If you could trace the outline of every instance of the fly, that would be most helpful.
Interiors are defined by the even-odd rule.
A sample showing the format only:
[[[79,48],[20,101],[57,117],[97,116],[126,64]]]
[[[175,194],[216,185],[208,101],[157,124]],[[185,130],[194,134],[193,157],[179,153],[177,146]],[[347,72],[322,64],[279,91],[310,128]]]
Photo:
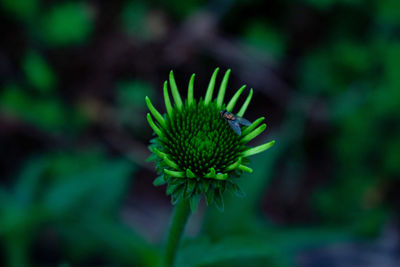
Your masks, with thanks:
[[[251,121],[250,123],[248,120],[238,116],[226,110],[221,110],[220,113],[221,117],[225,119],[228,123],[232,129],[236,134],[241,135],[241,130],[240,125],[249,126],[251,125]]]

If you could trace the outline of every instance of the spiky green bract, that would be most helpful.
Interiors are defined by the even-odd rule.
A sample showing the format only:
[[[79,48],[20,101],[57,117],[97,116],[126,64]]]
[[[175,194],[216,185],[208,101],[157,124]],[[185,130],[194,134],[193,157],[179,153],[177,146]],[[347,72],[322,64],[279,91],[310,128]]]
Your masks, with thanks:
[[[243,128],[242,135],[237,135],[220,115],[222,109],[232,110],[245,87],[243,85],[236,93],[228,105],[221,103],[225,90],[230,71],[225,74],[217,99],[213,99],[213,89],[216,81],[218,69],[216,69],[213,74],[206,94],[206,98],[197,100],[193,98],[193,75],[190,81],[188,89],[188,101],[182,102],[171,70],[170,78],[171,90],[175,103],[171,106],[167,83],[164,84],[164,97],[168,114],[163,116],[155,109],[148,97],[146,103],[156,120],[154,121],[149,113],[147,120],[157,136],[153,139],[149,149],[153,152],[152,160],[156,162],[156,169],[160,176],[154,181],[154,185],[160,185],[167,184],[167,195],[171,195],[172,204],[176,204],[181,198],[188,201],[193,212],[203,194],[208,205],[215,204],[219,210],[223,210],[223,195],[226,190],[242,197],[244,194],[236,183],[237,178],[244,172],[252,173],[252,169],[246,166],[249,161],[248,157],[266,150],[273,144],[272,142],[252,148],[247,148],[246,143],[264,131],[266,127],[263,125],[255,129],[263,119],[256,120],[254,124]],[[253,95],[252,90],[239,110],[241,116],[245,112]]]

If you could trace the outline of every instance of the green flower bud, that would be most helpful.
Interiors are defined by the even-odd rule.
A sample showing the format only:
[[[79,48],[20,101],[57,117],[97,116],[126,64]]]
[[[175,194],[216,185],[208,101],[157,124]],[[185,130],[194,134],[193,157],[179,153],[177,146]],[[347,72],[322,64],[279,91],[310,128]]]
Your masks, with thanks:
[[[265,144],[251,148],[247,147],[246,143],[253,139],[266,129],[266,125],[261,123],[264,118],[257,119],[248,127],[243,126],[241,135],[236,134],[225,119],[220,114],[221,110],[233,111],[238,100],[245,87],[244,85],[237,91],[227,105],[224,104],[224,97],[227,86],[230,70],[226,71],[218,92],[217,99],[212,99],[219,68],[216,68],[211,78],[204,99],[195,100],[193,96],[195,73],[191,77],[188,88],[188,97],[186,101],[182,101],[172,70],[169,76],[169,82],[174,105],[172,105],[168,88],[168,81],[164,83],[164,97],[167,114],[163,115],[156,110],[147,96],[146,103],[150,111],[147,115],[147,119],[156,136],[151,142],[150,149],[153,154],[150,159],[155,161],[156,169],[160,176],[153,181],[156,186],[167,184],[167,195],[171,195],[173,205],[182,199],[187,199],[193,212],[195,210],[202,195],[204,195],[208,206],[215,203],[218,209],[223,210],[223,193],[227,190],[232,192],[239,196],[244,196],[235,180],[244,172],[252,173],[252,169],[246,166],[249,156],[265,151],[273,145],[276,141],[271,141]],[[242,107],[238,111],[237,116],[243,116],[252,98],[253,90],[251,90]]]

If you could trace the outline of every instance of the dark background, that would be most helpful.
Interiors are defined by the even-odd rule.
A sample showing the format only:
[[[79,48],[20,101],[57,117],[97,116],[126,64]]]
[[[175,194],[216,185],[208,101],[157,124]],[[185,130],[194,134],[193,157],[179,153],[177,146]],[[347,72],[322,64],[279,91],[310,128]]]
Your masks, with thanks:
[[[400,2],[396,0],[324,0],[268,1],[230,0],[160,1],[86,1],[0,0],[0,266],[155,266],[160,258],[172,208],[164,188],[151,185],[156,175],[153,165],[145,161],[150,154],[147,148],[152,132],[146,121],[145,96],[149,96],[158,109],[164,111],[162,85],[170,70],[174,70],[178,86],[184,96],[191,73],[196,73],[195,97],[203,96],[214,67],[221,67],[219,82],[225,69],[233,69],[226,94],[231,95],[244,83],[256,91],[245,117],[251,121],[266,116],[267,131],[251,143],[255,145],[276,139],[275,147],[252,158],[254,173],[243,177],[242,186],[247,195],[243,200],[226,195],[225,212],[221,213],[203,203],[189,221],[177,264],[181,266],[352,266],[399,266],[400,120]]]

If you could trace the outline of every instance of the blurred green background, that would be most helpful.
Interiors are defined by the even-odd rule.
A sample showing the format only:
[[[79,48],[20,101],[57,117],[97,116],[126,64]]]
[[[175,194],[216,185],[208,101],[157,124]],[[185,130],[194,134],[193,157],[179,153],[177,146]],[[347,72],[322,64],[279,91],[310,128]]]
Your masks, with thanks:
[[[226,195],[225,212],[221,213],[202,204],[189,221],[177,262],[179,266],[399,266],[400,260],[400,0],[294,0],[252,1],[246,0],[144,1],[86,1],[0,0],[0,265],[13,267],[36,266],[158,266],[172,208],[163,188],[155,188],[152,184],[156,174],[152,165],[145,160],[150,155],[147,149],[152,133],[145,120],[145,95],[150,96],[156,106],[163,110],[162,85],[170,69],[174,70],[180,91],[185,91],[190,75],[196,73],[195,96],[203,95],[214,67],[232,70],[228,95],[244,84],[255,89],[255,96],[246,116],[250,121],[264,115],[270,130],[253,141],[254,145],[274,139],[278,142],[272,149],[253,158],[254,173],[241,179],[246,198],[239,199]]]

